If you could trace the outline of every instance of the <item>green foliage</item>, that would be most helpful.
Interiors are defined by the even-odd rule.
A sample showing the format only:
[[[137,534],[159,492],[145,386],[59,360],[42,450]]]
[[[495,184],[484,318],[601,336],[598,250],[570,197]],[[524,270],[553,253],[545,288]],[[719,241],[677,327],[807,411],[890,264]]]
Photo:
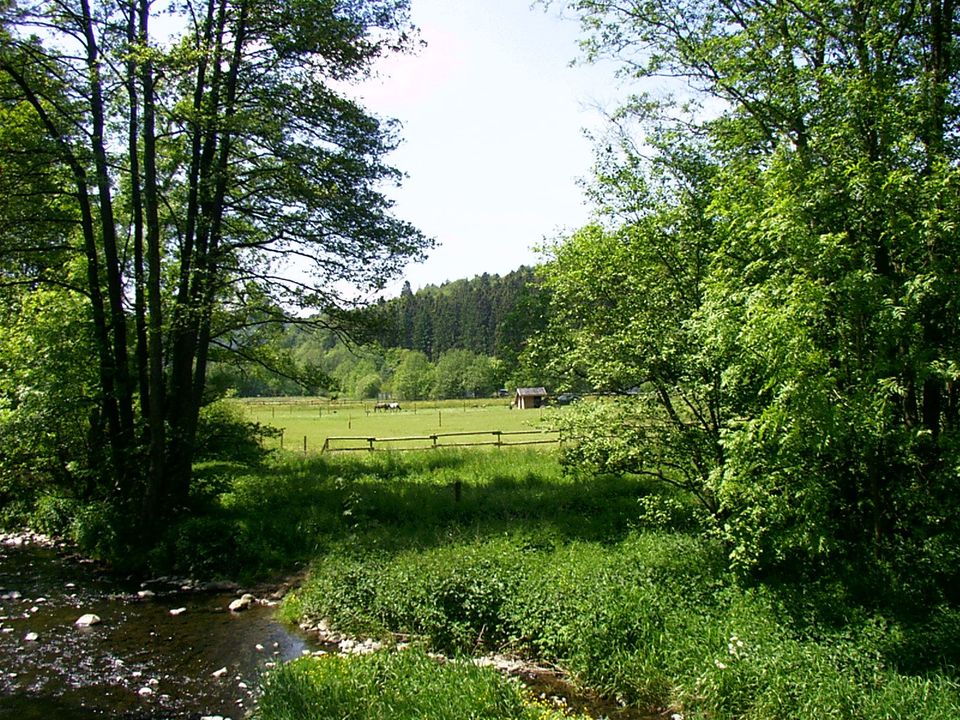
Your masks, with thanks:
[[[24,499],[28,503],[54,486],[85,498],[93,494],[105,470],[100,452],[102,430],[95,388],[95,354],[86,311],[80,299],[63,290],[46,288],[10,298],[0,309],[0,450],[0,504]]]
[[[153,529],[189,502],[194,448],[217,454],[215,436],[196,439],[203,402],[268,370],[311,393],[330,384],[321,369],[285,352],[283,326],[357,327],[344,308],[356,306],[357,292],[380,291],[408,260],[420,258],[433,241],[392,213],[385,191],[401,177],[385,160],[397,141],[395,124],[372,116],[343,90],[344,83],[364,76],[381,56],[410,49],[414,43],[405,0],[334,3],[319,0],[274,4],[243,0],[220,13],[193,13],[189,8],[67,0],[67,5],[43,1],[0,8],[0,241],[4,286],[22,288],[28,304],[57,301],[74,314],[56,333],[46,319],[0,340],[0,363],[8,363],[6,348],[31,338],[40,369],[56,380],[41,383],[21,356],[0,395],[2,412],[15,404],[17,428],[0,421],[0,453],[21,459],[34,450],[39,472],[64,475],[85,498],[96,490]],[[151,15],[167,13],[173,20],[166,30],[151,36]],[[107,480],[97,489],[73,468],[95,469]]]
[[[414,293],[407,283],[398,298],[387,301],[376,309],[383,326],[377,338],[382,346],[416,350],[424,353],[435,363],[445,353],[454,350],[467,350],[477,355],[490,356],[512,363],[522,345],[543,318],[526,310],[536,304],[540,291],[531,268],[522,267],[504,276],[483,274],[470,279],[462,279],[436,286],[427,286]]]
[[[131,547],[126,543],[134,536],[132,531],[133,515],[129,513],[123,513],[116,505],[102,500],[85,504],[78,507],[70,522],[69,537],[88,557],[114,562],[119,569],[136,569],[139,558],[130,554]]]
[[[594,400],[582,400],[558,413],[552,413],[546,421],[559,430],[564,438],[561,461],[570,473],[635,473],[654,478],[665,485],[685,491],[697,500],[705,511],[712,513],[717,511],[712,465],[703,465],[698,461],[714,453],[713,438],[699,427],[674,423],[664,419],[660,413],[662,406],[649,390],[645,389],[632,396]]]
[[[402,353],[400,361],[393,375],[392,388],[394,396],[403,400],[420,400],[429,397],[433,382],[434,370],[425,354],[418,351],[406,351]]]
[[[419,650],[411,649],[400,652],[380,652],[364,656],[308,658],[290,663],[269,674],[264,683],[263,695],[254,716],[258,720],[307,720],[320,717],[339,718],[417,720],[557,720],[576,717],[535,701],[522,691],[517,683],[504,678],[491,668],[481,668],[469,663],[440,663]]]
[[[264,438],[276,438],[281,432],[276,428],[249,421],[246,410],[238,401],[230,399],[221,399],[203,407],[199,415],[197,433],[197,444],[195,455],[196,461],[221,460],[250,464],[262,461],[267,455],[263,442]]]
[[[62,537],[66,535],[72,521],[78,510],[78,503],[72,499],[50,495],[44,495],[37,500],[29,520],[29,526],[38,532],[54,537]]]
[[[411,550],[379,558],[332,558],[316,565],[309,584],[297,596],[299,612],[315,617],[329,618],[338,627],[356,633],[396,631],[429,638],[432,646],[448,653],[471,653],[481,648],[499,648],[512,636],[512,629],[502,608],[518,591],[521,580],[529,570],[522,562],[514,542],[502,540],[482,543],[461,542],[438,548]]]
[[[745,576],[818,578],[841,573],[869,558],[869,569],[847,580],[867,597],[892,584],[907,605],[955,602],[948,547],[958,543],[956,477],[960,407],[957,393],[960,284],[954,267],[958,246],[958,86],[960,55],[952,51],[957,16],[951,3],[938,0],[927,5],[806,3],[571,0],[586,35],[582,46],[589,60],[610,56],[639,84],[673,74],[695,91],[672,99],[638,94],[614,114],[615,125],[600,143],[592,194],[601,221],[548,248],[543,280],[550,296],[550,323],[528,350],[532,362],[609,392],[639,391],[634,406],[588,409],[570,416],[571,460],[650,474],[694,492],[714,514],[736,570]]]
[[[529,530],[463,540],[454,536],[441,546],[390,551],[378,543],[375,550],[364,544],[335,548],[315,566],[309,582],[287,601],[287,610],[297,617],[327,618],[335,627],[359,634],[399,632],[451,653],[506,649],[559,664],[583,686],[648,710],[679,712],[688,718],[766,718],[815,716],[877,719],[927,712],[931,718],[952,718],[960,701],[952,659],[942,654],[956,647],[956,615],[940,612],[921,625],[893,621],[862,611],[830,586],[803,587],[804,603],[791,604],[788,586],[746,589],[731,580],[720,544],[685,534],[646,531],[629,534],[614,544],[563,540]]]

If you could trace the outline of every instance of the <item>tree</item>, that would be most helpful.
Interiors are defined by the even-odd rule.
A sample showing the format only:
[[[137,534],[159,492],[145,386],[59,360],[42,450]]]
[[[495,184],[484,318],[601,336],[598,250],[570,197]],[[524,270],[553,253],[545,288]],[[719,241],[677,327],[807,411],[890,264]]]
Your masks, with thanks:
[[[165,7],[142,0],[115,3],[34,0],[0,8],[0,76],[5,137],[19,118],[41,131],[50,171],[37,172],[37,195],[28,206],[49,223],[66,216],[52,249],[79,258],[85,267],[81,291],[89,302],[97,356],[99,404],[110,454],[109,472],[118,502],[140,503],[138,514],[152,521],[183,504],[189,490],[197,424],[212,348],[237,352],[254,323],[303,322],[299,310],[318,309],[335,322],[348,299],[336,291],[345,283],[377,289],[410,258],[419,256],[430,243],[410,225],[393,218],[382,188],[400,177],[383,159],[395,143],[395,127],[371,116],[334,86],[363,76],[377,56],[411,45],[405,0],[268,3],[257,0],[216,0]],[[27,267],[14,282],[59,281]],[[160,14],[172,16],[173,33],[153,31]],[[23,199],[4,197],[2,215],[15,214]],[[2,163],[12,162],[9,144]]]
[[[414,350],[401,352],[398,364],[392,378],[392,390],[395,397],[405,400],[419,400],[427,398],[430,394],[433,383],[434,368],[430,363],[426,355],[419,351]]]
[[[547,329],[534,338],[526,356],[548,376],[558,377],[565,388],[584,386],[620,397],[620,401],[563,415],[566,434],[581,440],[567,451],[569,461],[613,470],[641,472],[690,491],[711,511],[717,513],[716,478],[723,465],[721,433],[731,412],[721,390],[722,365],[704,344],[695,319],[704,307],[709,260],[719,243],[705,209],[710,203],[709,183],[715,170],[693,144],[664,142],[655,162],[645,163],[625,137],[621,156],[606,156],[593,191],[610,218],[621,225],[612,231],[594,224],[547,248],[549,260],[541,270],[541,280],[550,300]]]
[[[729,409],[719,428],[722,468],[716,486],[736,561],[748,566],[805,568],[830,557],[854,557],[866,547],[874,558],[929,570],[925,577],[954,577],[937,549],[957,538],[954,489],[958,441],[958,277],[955,267],[959,194],[957,9],[953,0],[838,2],[719,0],[706,2],[581,0],[569,3],[582,17],[587,58],[615,57],[627,76],[639,79],[673,76],[676,90],[711,100],[712,117],[685,118],[674,105],[638,97],[617,119],[654,115],[679,138],[701,138],[717,173],[701,190],[716,243],[708,257],[701,307],[684,321],[720,365],[720,394]],[[621,164],[624,177],[637,177],[628,155]]]

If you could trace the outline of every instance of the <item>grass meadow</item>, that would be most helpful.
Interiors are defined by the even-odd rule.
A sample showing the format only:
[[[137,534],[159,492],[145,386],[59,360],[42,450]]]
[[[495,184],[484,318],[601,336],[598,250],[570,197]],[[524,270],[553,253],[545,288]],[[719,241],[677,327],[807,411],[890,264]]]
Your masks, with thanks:
[[[512,433],[540,430],[543,410],[511,410],[509,398],[456,401],[424,401],[402,402],[400,411],[374,411],[374,401],[358,402],[341,402],[318,398],[243,399],[242,404],[253,421],[283,429],[283,438],[264,438],[264,445],[269,448],[281,448],[302,452],[305,446],[308,454],[320,451],[329,437],[386,438],[416,437],[425,438],[433,434],[456,433],[477,433],[470,435],[438,438],[438,442],[448,446],[460,443],[491,443],[496,441],[493,431]],[[379,444],[378,449],[403,450],[430,447],[434,441],[421,439],[414,441],[395,441]],[[333,441],[330,447],[337,449],[367,447],[367,442]],[[533,435],[512,435],[502,437],[503,442],[517,442],[539,439]]]
[[[304,580],[286,599],[280,611],[292,623],[326,623],[345,634],[410,643],[414,650],[383,650],[373,658],[306,658],[278,669],[266,680],[257,717],[267,720],[306,720],[316,718],[488,718],[495,720],[557,717],[486,672],[473,672],[467,659],[489,652],[505,653],[560,668],[580,688],[656,716],[680,716],[687,720],[776,720],[794,718],[955,720],[960,714],[958,611],[945,606],[913,618],[855,604],[841,584],[805,585],[787,582],[746,582],[729,574],[725,546],[687,497],[642,477],[565,472],[557,452],[544,447],[318,454],[280,451],[259,468],[215,461],[197,467],[196,511],[172,528],[157,549],[156,565],[191,574],[254,579],[310,568]],[[440,652],[459,661],[441,667],[426,653]],[[496,414],[461,409],[461,416],[489,419]],[[459,409],[447,406],[437,410],[454,417]]]

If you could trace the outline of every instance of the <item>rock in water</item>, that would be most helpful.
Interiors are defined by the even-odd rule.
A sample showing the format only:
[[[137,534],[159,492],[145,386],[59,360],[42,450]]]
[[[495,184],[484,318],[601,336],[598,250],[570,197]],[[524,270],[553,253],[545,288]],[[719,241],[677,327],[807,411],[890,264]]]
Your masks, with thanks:
[[[229,605],[229,610],[236,612],[246,610],[255,602],[256,598],[252,594],[247,593],[240,598],[233,601]]]
[[[102,622],[100,617],[94,614],[89,613],[83,615],[75,621],[75,625],[79,627],[87,627],[99,624]]]

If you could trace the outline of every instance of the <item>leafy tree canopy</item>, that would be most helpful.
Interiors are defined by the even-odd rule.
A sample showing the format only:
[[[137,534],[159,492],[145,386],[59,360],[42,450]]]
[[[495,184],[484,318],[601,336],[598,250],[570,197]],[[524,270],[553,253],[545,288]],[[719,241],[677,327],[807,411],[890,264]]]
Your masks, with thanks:
[[[397,127],[368,113],[343,91],[345,84],[363,77],[381,55],[414,47],[406,0],[302,0],[278,3],[259,0],[210,0],[182,3],[29,0],[0,7],[0,220],[4,282],[30,289],[38,282],[69,286],[88,300],[98,379],[94,395],[109,451],[104,487],[119,502],[143,503],[136,514],[153,519],[181,505],[187,497],[200,406],[204,403],[208,363],[232,354],[265,365],[276,364],[263,341],[263,327],[279,322],[302,323],[307,311],[336,324],[359,291],[380,289],[408,260],[421,256],[431,242],[412,226],[394,217],[384,189],[401,177],[384,159],[397,143]],[[57,269],[72,261],[81,272],[69,276]]]
[[[716,516],[738,566],[807,572],[828,560],[855,563],[867,556],[902,573],[924,567],[923,587],[949,588],[957,580],[943,549],[958,538],[955,495],[958,442],[958,223],[960,175],[957,9],[953,2],[719,2],[578,0],[566,4],[582,18],[586,59],[614,58],[625,76],[648,84],[665,76],[695,107],[664,97],[638,96],[613,115],[620,132],[602,146],[594,186],[601,226],[585,229],[553,250],[545,275],[558,321],[541,340],[541,354],[611,390],[636,383],[645,406],[635,422],[633,467],[675,481],[690,477],[691,463],[699,470],[699,493],[715,500]]]

